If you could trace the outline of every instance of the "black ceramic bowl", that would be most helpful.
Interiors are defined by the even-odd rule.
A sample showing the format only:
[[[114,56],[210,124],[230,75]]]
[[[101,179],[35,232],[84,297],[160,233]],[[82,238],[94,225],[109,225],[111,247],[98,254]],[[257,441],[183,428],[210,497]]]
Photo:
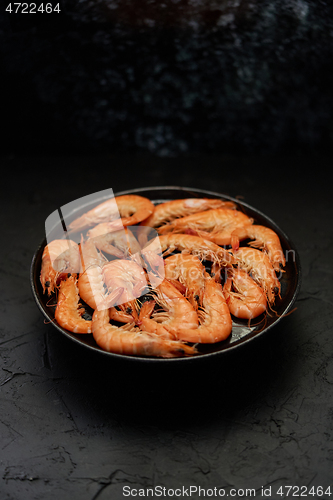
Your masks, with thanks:
[[[143,188],[120,192],[115,195],[136,194],[149,198],[156,204],[175,199],[200,197],[213,198],[218,198],[235,202],[242,211],[254,219],[255,223],[266,226],[274,230],[279,236],[284,253],[287,258],[286,266],[280,276],[281,290],[281,298],[277,298],[274,307],[274,313],[264,315],[252,321],[249,325],[247,320],[233,319],[233,328],[232,333],[228,339],[220,343],[199,346],[199,355],[186,358],[151,358],[135,356],[127,356],[103,351],[95,342],[92,335],[80,335],[69,332],[58,325],[54,318],[54,307],[49,307],[49,298],[43,293],[39,278],[40,274],[42,254],[47,240],[43,240],[37,249],[32,261],[30,276],[33,295],[40,309],[52,326],[67,337],[80,344],[105,356],[119,359],[124,358],[139,362],[148,361],[158,363],[184,363],[214,356],[220,356],[228,352],[245,346],[254,339],[267,334],[292,308],[300,287],[300,265],[298,253],[288,237],[272,220],[256,209],[231,197],[214,192],[197,189],[169,186],[163,187]],[[76,209],[74,219],[102,201],[95,198],[91,206],[84,205],[81,211]]]

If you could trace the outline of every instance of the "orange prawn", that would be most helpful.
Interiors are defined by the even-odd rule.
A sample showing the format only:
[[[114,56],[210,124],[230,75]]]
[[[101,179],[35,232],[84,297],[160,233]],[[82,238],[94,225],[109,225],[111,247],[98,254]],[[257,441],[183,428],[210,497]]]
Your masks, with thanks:
[[[267,302],[265,294],[261,287],[242,269],[234,269],[229,271],[227,279],[223,287],[223,291],[231,314],[242,319],[253,319],[265,312],[267,307]]]
[[[193,355],[197,353],[196,348],[189,346],[182,342],[177,340],[170,340],[148,332],[142,331],[132,323],[127,324],[120,327],[113,325],[109,322],[109,312],[106,310],[95,310],[92,320],[92,330],[93,336],[97,344],[104,350],[115,353],[128,355],[151,356],[170,358]]]
[[[155,208],[152,202],[148,199],[144,197],[136,195],[124,195],[111,198],[95,207],[70,223],[68,227],[70,232],[74,232],[81,231],[95,225],[102,223],[108,223],[110,231],[123,229],[123,227],[138,224],[152,214]],[[120,214],[121,219],[118,218]]]
[[[158,253],[159,249],[167,255],[177,250],[190,253],[197,256],[202,260],[209,260],[214,262],[218,262],[223,266],[230,266],[237,263],[237,259],[227,250],[210,241],[199,236],[184,234],[170,234],[163,235],[149,242],[142,252],[143,257],[148,252],[153,252]]]
[[[144,303],[141,309],[139,317],[139,325],[141,329],[168,338],[176,338],[170,331],[176,329],[181,325],[194,329],[198,327],[199,323],[198,315],[188,300],[178,291],[178,289],[165,279],[156,289],[156,303],[162,307],[163,311],[154,313],[152,317],[150,317],[155,305],[155,300]]]
[[[104,307],[108,308],[109,306],[107,298],[108,298],[104,288],[102,269],[107,262],[97,250],[94,244],[93,240],[88,240],[84,243],[82,238],[80,248],[82,267],[78,282],[79,293],[82,299],[93,309]]]
[[[80,268],[80,260],[79,247],[75,241],[65,239],[63,240],[52,240],[44,249],[42,257],[42,261],[40,279],[43,289],[44,294],[47,288],[48,296],[54,291],[58,276],[62,273],[78,273]]]
[[[123,260],[115,260],[108,263],[102,269],[103,280],[109,290],[113,290],[118,287],[123,287],[123,292],[118,302],[119,304],[128,302],[134,300],[147,292],[148,290],[147,276],[143,268],[134,261],[121,259]]]
[[[171,281],[173,283],[176,279],[185,287],[185,295],[195,309],[197,309],[198,305],[202,300],[202,296],[205,284],[205,268],[197,256],[190,254],[181,253],[167,257],[164,262],[165,264],[165,278]]]
[[[108,223],[102,223],[87,232],[88,238],[93,239],[95,245],[98,249],[121,259],[127,256],[140,252],[141,248],[137,240],[131,231],[126,226],[124,229],[116,231],[110,231]]]
[[[69,331],[82,334],[91,333],[91,321],[81,318],[85,311],[85,308],[79,308],[79,293],[76,280],[73,275],[66,280],[61,281],[59,289],[59,292],[57,304],[55,312],[55,318],[59,325]]]
[[[236,206],[233,202],[216,199],[200,198],[189,198],[185,199],[180,199],[174,200],[157,205],[154,212],[146,219],[141,224],[141,225],[153,227],[154,228],[166,223],[171,222],[175,219],[199,212],[215,208],[236,208]]]
[[[194,214],[175,220],[171,223],[164,226],[158,229],[158,233],[162,235],[169,233],[187,233],[197,235],[214,242],[219,245],[229,245],[231,241],[231,231],[237,227],[252,223],[252,219],[242,212],[241,211],[224,208],[217,208]]]
[[[266,253],[263,252],[257,249],[246,247],[241,247],[233,253],[238,262],[238,267],[251,274],[252,278],[261,286],[265,293],[270,304],[273,304],[275,300],[275,296],[280,295],[280,291],[281,287],[276,275],[273,267]]]
[[[265,249],[272,264],[275,270],[278,271],[285,266],[285,259],[279,237],[272,229],[259,225],[248,225],[236,228],[232,233],[231,238],[232,249],[235,251],[239,248],[239,241],[249,238],[253,240],[250,245],[256,248]]]
[[[175,334],[177,338],[187,342],[214,343],[222,341],[227,339],[231,333],[232,329],[232,321],[228,305],[225,299],[221,285],[206,273],[205,276],[205,285],[202,302],[202,309],[199,313],[200,324],[198,328],[194,329],[180,324],[176,328],[166,327],[170,332]]]

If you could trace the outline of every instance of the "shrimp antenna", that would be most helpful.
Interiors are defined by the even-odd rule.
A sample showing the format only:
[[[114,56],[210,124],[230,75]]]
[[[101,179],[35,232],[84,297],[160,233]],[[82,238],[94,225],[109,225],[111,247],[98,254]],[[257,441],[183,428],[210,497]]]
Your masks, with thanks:
[[[54,297],[50,297],[47,302],[46,305],[48,307],[56,307],[57,305],[57,303],[53,304],[52,304],[49,302],[54,300]]]
[[[54,318],[48,321],[45,319],[44,318],[44,323],[45,325],[50,324],[56,322],[56,319]]]
[[[278,313],[274,313],[280,318],[283,318],[288,316],[295,312],[297,309],[297,307],[294,308],[290,311],[286,313],[284,313],[280,315]]]
[[[266,327],[267,321],[267,310],[263,313],[264,315],[264,317],[260,320],[256,322],[252,323],[252,326],[257,327],[255,326],[259,326],[262,322],[263,323],[262,328],[256,331],[259,333]],[[248,327],[250,328],[251,326],[251,320],[253,320],[253,318],[249,318],[248,323]]]

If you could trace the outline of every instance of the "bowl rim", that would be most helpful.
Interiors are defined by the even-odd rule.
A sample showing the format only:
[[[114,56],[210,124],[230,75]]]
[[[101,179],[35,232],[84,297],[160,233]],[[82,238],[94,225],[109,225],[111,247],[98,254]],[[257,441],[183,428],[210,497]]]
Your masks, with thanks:
[[[104,350],[99,347],[83,343],[80,338],[65,330],[56,323],[52,322],[53,326],[66,337],[81,346],[112,359],[158,364],[183,363],[191,363],[210,358],[234,353],[236,349],[240,349],[246,347],[249,343],[262,338],[286,316],[290,311],[295,302],[301,286],[302,274],[300,259],[297,249],[287,234],[269,217],[259,210],[243,201],[225,194],[203,189],[168,185],[166,186],[150,186],[131,189],[120,191],[114,194],[114,196],[120,196],[132,194],[139,194],[146,191],[155,191],[172,190],[187,193],[192,192],[196,194],[207,195],[232,201],[256,213],[268,221],[282,235],[294,252],[295,258],[295,265],[297,272],[297,279],[292,297],[287,305],[284,313],[280,316],[271,324],[247,338],[242,338],[225,348],[214,352],[202,353],[196,356],[168,358],[154,357],[134,356],[109,352]],[[46,244],[46,236],[39,244],[33,256],[30,267],[30,283],[33,296],[38,307],[47,320],[51,320],[41,304],[35,284],[36,272],[39,278],[39,270],[36,269],[36,264],[39,252]]]

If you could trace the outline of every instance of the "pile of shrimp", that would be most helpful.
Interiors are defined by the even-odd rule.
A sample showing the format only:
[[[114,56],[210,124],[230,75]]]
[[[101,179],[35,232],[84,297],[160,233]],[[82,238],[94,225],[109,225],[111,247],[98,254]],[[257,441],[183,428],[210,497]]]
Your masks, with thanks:
[[[112,198],[94,208],[70,223],[65,238],[51,241],[45,248],[42,257],[40,280],[44,293],[55,300],[55,321],[63,328],[76,334],[91,334],[98,346],[104,350],[119,354],[170,358],[197,355],[199,344],[211,344],[227,340],[233,331],[233,318],[250,321],[272,312],[275,300],[281,293],[278,273],[283,272],[285,259],[278,235],[272,229],[256,224],[232,202],[218,199],[195,198],[179,199],[155,205],[149,199],[135,195],[125,195]],[[147,228],[153,228],[154,236],[149,238]],[[77,244],[70,236],[76,233]]]

